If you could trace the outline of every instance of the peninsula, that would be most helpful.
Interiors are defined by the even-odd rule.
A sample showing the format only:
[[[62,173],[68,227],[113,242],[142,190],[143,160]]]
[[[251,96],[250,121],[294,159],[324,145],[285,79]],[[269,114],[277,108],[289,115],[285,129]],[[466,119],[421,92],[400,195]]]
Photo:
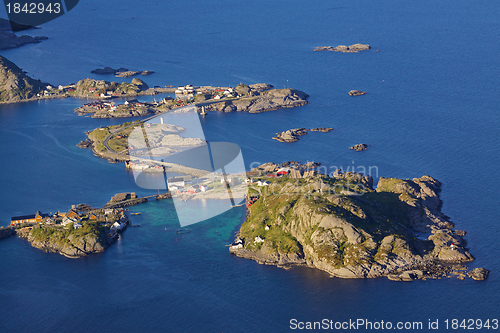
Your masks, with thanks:
[[[463,265],[452,266],[474,260],[473,256],[469,253],[463,236],[466,232],[453,229],[454,225],[441,211],[442,203],[438,195],[441,183],[428,175],[412,179],[380,178],[377,187],[373,188],[373,178],[358,173],[337,171],[331,176],[320,174],[313,170],[302,173],[291,166],[279,169],[279,165],[269,163],[253,170],[268,182],[265,187],[250,185],[247,217],[229,251],[237,256],[254,260],[260,263],[284,267],[298,265],[313,267],[342,278],[372,278],[386,276],[393,280],[405,280],[437,278],[455,273],[461,280],[467,276]],[[278,177],[265,177],[271,170],[277,170]]]

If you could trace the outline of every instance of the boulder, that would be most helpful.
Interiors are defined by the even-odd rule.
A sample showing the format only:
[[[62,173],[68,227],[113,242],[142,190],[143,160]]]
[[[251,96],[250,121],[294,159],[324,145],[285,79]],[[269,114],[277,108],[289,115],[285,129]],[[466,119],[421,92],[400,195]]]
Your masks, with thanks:
[[[354,44],[350,46],[340,45],[333,49],[333,51],[339,52],[350,53],[356,53],[360,51],[367,50],[371,48],[368,44]]]
[[[118,72],[114,75],[117,77],[126,78],[141,74],[143,72],[139,71],[127,71],[123,72]]]
[[[306,135],[309,130],[310,129],[301,128],[297,128],[295,129],[291,129],[280,133],[276,133],[276,136],[272,138],[281,142],[294,142],[299,140],[298,136]]]
[[[352,90],[347,93],[351,96],[358,96],[365,95],[366,93],[365,91],[357,90]]]
[[[367,144],[361,143],[362,144],[357,144],[351,147],[349,147],[349,149],[354,150],[360,152],[358,151],[362,151],[367,150],[368,146]]]
[[[147,90],[149,87],[145,82],[137,78],[133,78],[131,83],[135,85],[141,89],[139,90]]]
[[[315,50],[312,51],[334,51],[334,48],[331,46],[319,46],[313,49]]]
[[[258,84],[253,84],[249,85],[249,87],[252,91],[253,90],[260,92],[272,89],[273,87],[272,85],[265,83],[256,83]]]
[[[468,276],[475,280],[479,280],[478,281],[487,279],[487,278],[489,274],[489,270],[487,270],[483,268],[476,268],[467,273],[467,277]]]

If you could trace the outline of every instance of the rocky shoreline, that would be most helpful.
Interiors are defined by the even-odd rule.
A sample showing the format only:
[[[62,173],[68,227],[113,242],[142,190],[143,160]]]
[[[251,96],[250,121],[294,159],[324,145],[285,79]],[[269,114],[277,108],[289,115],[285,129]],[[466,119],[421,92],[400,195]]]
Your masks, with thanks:
[[[198,111],[202,113],[202,107],[205,112],[213,111],[224,112],[231,112],[235,111],[242,112],[257,113],[271,111],[286,108],[291,108],[301,106],[308,104],[307,98],[310,96],[305,93],[295,89],[279,89],[263,90],[257,87],[256,89],[251,88],[245,93],[244,93],[242,98],[236,99],[230,99],[219,102],[214,101],[197,103]]]
[[[301,265],[323,270],[334,276],[344,278],[373,278],[385,276],[394,281],[411,281],[417,279],[436,279],[455,276],[462,280],[468,276],[477,280],[487,278],[488,270],[478,269],[468,272],[463,263],[475,260],[466,247],[467,242],[463,238],[466,232],[453,229],[454,225],[441,211],[442,203],[438,194],[442,183],[429,176],[405,180],[393,178],[381,178],[374,190],[371,177],[349,172],[344,174],[339,169],[333,177],[322,175],[310,176],[300,182],[291,179],[273,182],[264,189],[249,195],[247,217],[229,250],[232,254],[264,264],[286,267]],[[265,164],[263,170],[269,169]]]
[[[0,239],[15,235],[27,240],[34,247],[49,252],[58,253],[69,258],[80,258],[91,254],[104,252],[109,248],[130,223],[126,207],[132,206],[148,202],[148,198],[139,198],[133,193],[116,193],[103,208],[93,208],[84,204],[73,206],[67,213],[43,214],[42,222],[22,224],[0,229]],[[172,197],[170,193],[162,193],[155,196],[156,200],[168,199]]]

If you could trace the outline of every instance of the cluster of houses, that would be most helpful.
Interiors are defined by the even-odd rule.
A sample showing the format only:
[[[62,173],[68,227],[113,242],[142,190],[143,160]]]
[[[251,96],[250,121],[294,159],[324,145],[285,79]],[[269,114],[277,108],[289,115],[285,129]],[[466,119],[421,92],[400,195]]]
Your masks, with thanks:
[[[201,192],[205,192],[209,189],[206,185],[192,184],[192,176],[188,175],[186,176],[180,176],[167,179],[167,185],[169,192],[181,194],[182,193],[188,193],[192,194]]]
[[[98,93],[98,89],[95,87],[90,87],[89,89],[88,87],[88,92],[96,97],[107,98],[111,98],[114,96],[118,96],[124,93],[115,93],[115,92],[110,90],[100,94]]]
[[[234,250],[244,248],[243,241],[241,238],[237,237],[234,243],[233,243],[229,246],[231,250]],[[264,243],[265,239],[261,236],[259,235],[254,238],[254,243]],[[269,226],[266,225],[266,231],[269,230]]]
[[[90,108],[96,111],[106,110],[109,111],[116,111],[118,107],[122,105],[133,108],[142,106],[147,107],[157,107],[165,104],[173,98],[169,97],[166,97],[158,101],[148,102],[141,102],[136,99],[127,100],[122,104],[115,104],[114,102],[94,101],[83,105],[83,108]],[[89,88],[92,89],[94,88]]]
[[[175,94],[179,95],[182,94],[194,94],[196,88],[192,85],[187,85],[185,86],[180,86],[175,90]]]
[[[114,223],[111,227],[112,230],[119,227],[114,225],[117,223],[121,225],[128,221],[123,208],[94,209],[86,205],[73,206],[69,211],[44,214],[39,211],[32,215],[18,216],[11,218],[11,226],[17,226],[25,224],[44,224],[48,226],[55,225],[59,225],[65,227],[71,223],[76,230],[82,227],[82,222],[100,222],[105,223],[114,221]]]
[[[94,101],[94,102],[87,103],[83,105],[83,107],[90,108],[97,110],[101,110],[110,108],[111,109],[116,109],[115,103],[111,102]]]
[[[47,85],[43,91],[37,94],[37,97],[47,96],[51,96],[57,93],[61,93],[73,91],[75,90],[76,86],[75,84],[71,84],[66,86],[59,85],[57,90],[52,86],[51,85]]]
[[[222,89],[215,89],[216,94],[214,94],[214,99],[228,98],[235,97],[240,97],[240,96],[233,88],[229,87],[228,88],[224,90]]]
[[[258,197],[249,197],[246,201],[247,208],[253,207],[252,206],[255,202],[256,201],[258,200]]]
[[[270,183],[271,182],[260,180],[259,179],[256,183],[253,178],[246,178],[245,183],[248,185],[253,185],[255,184],[260,187],[264,186],[268,186]]]

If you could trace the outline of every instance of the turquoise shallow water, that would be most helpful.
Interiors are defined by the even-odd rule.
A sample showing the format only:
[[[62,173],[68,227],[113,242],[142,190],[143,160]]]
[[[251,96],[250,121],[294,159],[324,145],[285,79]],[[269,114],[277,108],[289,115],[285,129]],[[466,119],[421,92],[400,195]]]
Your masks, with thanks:
[[[493,271],[485,282],[446,280],[396,283],[386,280],[346,280],[331,278],[321,272],[304,268],[285,270],[234,257],[225,249],[244,217],[244,211],[236,208],[205,222],[190,226],[192,232],[183,236],[174,233],[179,226],[172,201],[152,202],[133,209],[143,212],[133,220],[142,227],[127,230],[120,241],[105,253],[74,260],[36,250],[18,237],[0,240],[0,332],[110,332],[163,332],[288,331],[290,318],[306,321],[329,319],[336,321],[363,318],[374,321],[419,321],[495,317],[500,290],[498,250],[499,143],[498,139],[500,95],[498,89],[500,6],[496,1],[471,2],[467,1],[388,1],[380,3],[366,1],[268,2],[190,1],[161,4],[126,1],[83,1],[72,11],[35,32],[51,37],[42,43],[0,52],[32,75],[55,84],[72,82],[88,77],[112,80],[113,76],[92,76],[90,69],[106,66],[153,70],[157,72],[143,79],[150,85],[212,84],[221,86],[267,82],[279,87],[288,86],[308,92],[310,105],[260,114],[211,114],[201,120],[207,140],[228,141],[240,145],[247,167],[254,163],[319,160],[329,167],[373,168],[372,176],[414,178],[428,173],[443,182],[443,210],[467,235],[471,252],[477,259],[470,267],[482,266]],[[122,164],[110,164],[75,146],[87,130],[121,121],[78,117],[71,111],[85,101],[68,99],[0,106],[1,224],[7,224],[11,216],[67,209],[73,203],[104,204],[115,192],[134,191],[142,195],[155,193],[136,186],[131,173],[126,172]],[[294,144],[282,144],[270,138],[276,133],[293,127],[335,127],[332,133],[310,133]],[[311,51],[314,46],[358,43],[370,43],[374,49],[357,55]],[[372,145],[368,151],[358,154],[346,148],[362,141]],[[368,95],[352,99],[346,93],[352,89],[366,90]]]

